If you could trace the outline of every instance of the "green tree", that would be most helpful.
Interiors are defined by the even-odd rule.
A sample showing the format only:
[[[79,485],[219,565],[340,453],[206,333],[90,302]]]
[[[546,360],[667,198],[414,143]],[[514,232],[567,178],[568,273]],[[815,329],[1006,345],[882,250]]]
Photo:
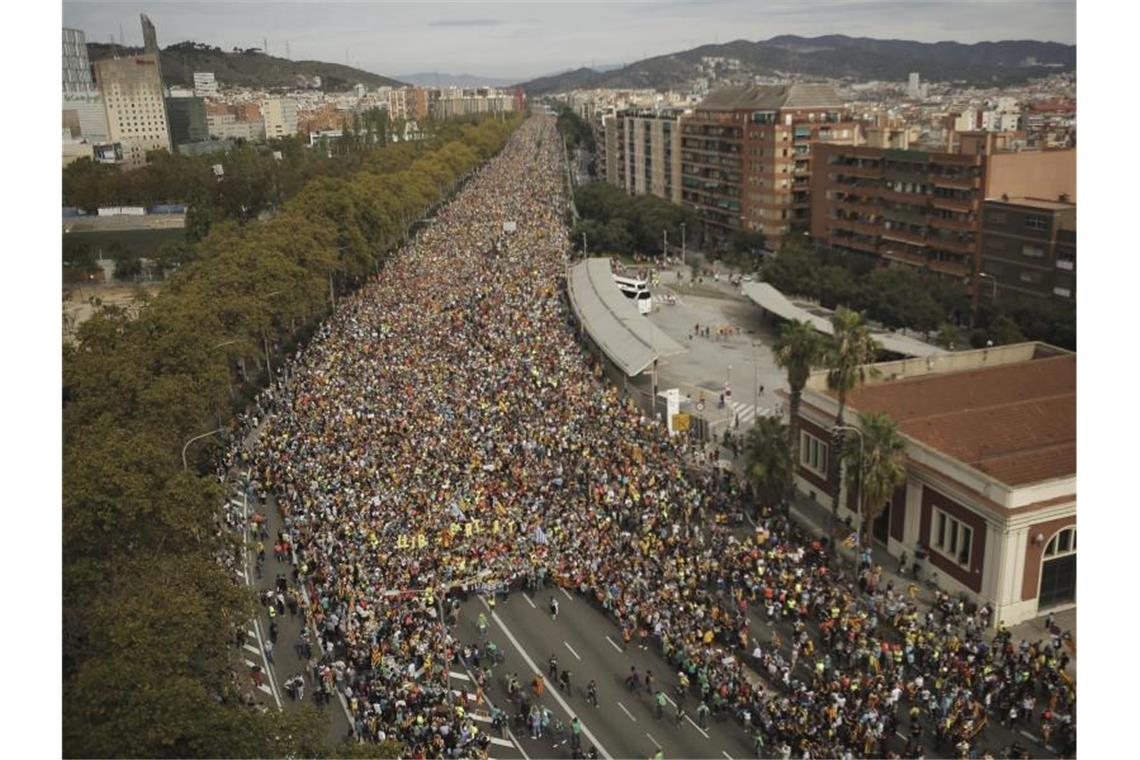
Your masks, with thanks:
[[[905,451],[905,441],[899,433],[897,423],[886,413],[865,413],[860,413],[858,426],[862,432],[862,442],[853,437],[848,439],[842,453],[847,473],[847,487],[850,492],[858,494],[856,509],[860,518],[859,534],[861,545],[870,545],[869,530],[873,521],[881,515],[898,487],[906,482]]]
[[[790,417],[788,449],[793,473],[795,464],[800,461],[798,428],[803,389],[813,369],[822,366],[828,347],[827,339],[809,323],[793,319],[784,325],[773,349],[776,364],[786,370],[790,394],[789,407]],[[789,486],[789,499],[791,496],[791,486]]]
[[[765,416],[759,418],[746,434],[743,445],[745,474],[760,504],[767,506],[782,502],[787,495],[793,483],[787,426],[778,418]]]
[[[835,420],[836,430],[836,444],[829,461],[831,471],[829,480],[832,488],[832,513],[833,525],[838,519],[843,463],[839,452],[843,451],[844,434],[842,429],[848,394],[877,371],[866,366],[874,360],[880,347],[872,337],[862,315],[844,307],[840,307],[832,316],[833,334],[831,344],[825,358],[825,365],[828,369],[827,386],[837,395],[838,407]]]

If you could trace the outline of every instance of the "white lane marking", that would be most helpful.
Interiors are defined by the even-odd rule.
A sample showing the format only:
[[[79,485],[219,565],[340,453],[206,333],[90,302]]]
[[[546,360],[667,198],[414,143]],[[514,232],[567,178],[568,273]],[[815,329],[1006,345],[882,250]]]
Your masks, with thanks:
[[[570,652],[571,652],[580,662],[582,658],[577,653],[571,646],[568,642],[564,641],[563,643]]]
[[[244,646],[245,649],[255,654],[259,654],[258,649],[249,643],[245,643]]]
[[[529,603],[532,608],[536,608],[536,606],[532,599],[527,594],[523,593],[522,595],[524,599]]]
[[[676,708],[676,704],[667,694],[663,692],[662,695],[674,708]]]
[[[466,674],[454,671],[449,671],[449,676],[461,680],[467,681],[471,681],[471,677]]]
[[[896,736],[901,739],[905,741],[907,741],[907,737],[900,731],[896,731]]]
[[[247,659],[246,658],[245,663],[248,667],[252,669],[252,668],[256,667],[256,664],[252,661]]]
[[[559,586],[559,589],[568,599],[573,600],[574,597],[568,592],[563,587]]]
[[[469,717],[476,721],[491,724],[493,721],[489,716],[477,713],[470,713]]]
[[[722,750],[722,755],[729,760],[733,760],[733,758],[726,752]]]
[[[710,737],[707,732],[698,725],[686,714],[686,720],[695,728],[707,739]]]
[[[539,673],[544,672],[537,665],[506,626],[498,614],[492,611],[491,616],[533,672]],[[608,760],[613,760],[613,756],[609,753],[588,728],[584,721],[579,718],[583,733],[591,742],[598,752]],[[555,688],[546,692],[551,695],[572,719],[578,716],[565,701]],[[489,610],[491,609],[485,600],[480,599],[481,603]]]
[[[510,747],[513,748],[514,746],[511,742],[497,737],[491,736],[490,739],[491,743],[498,746]]]
[[[263,652],[262,657],[264,664],[264,668],[268,677],[273,696],[279,710],[283,709],[282,701],[279,692],[274,672],[274,668],[270,666],[268,659],[264,654],[265,645],[260,630],[260,623],[255,618],[254,623],[254,628],[257,641]]]
[[[617,651],[622,652],[621,647],[617,644],[607,635],[605,638]]]
[[[618,705],[631,721],[636,722],[636,719],[621,702],[617,702]]]
[[[646,735],[650,740],[659,750],[662,749],[662,745],[660,745],[652,735],[647,732],[646,731]]]
[[[477,702],[477,695],[469,692],[462,692],[456,689],[452,689],[452,693],[458,696],[464,696],[465,700],[472,702]]]
[[[235,572],[238,578],[245,579],[245,575],[244,571],[240,570],[235,570]]]
[[[263,683],[258,685],[258,688],[264,692],[269,694],[273,694],[270,688]]]

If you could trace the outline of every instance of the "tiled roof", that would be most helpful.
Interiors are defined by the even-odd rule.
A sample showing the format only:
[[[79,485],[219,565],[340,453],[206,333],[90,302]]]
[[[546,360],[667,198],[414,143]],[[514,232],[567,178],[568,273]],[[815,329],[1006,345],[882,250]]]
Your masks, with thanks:
[[[887,413],[899,423],[902,433],[1013,486],[1076,474],[1076,355],[1064,355],[1016,363],[865,385],[848,396],[848,405],[854,410]]]

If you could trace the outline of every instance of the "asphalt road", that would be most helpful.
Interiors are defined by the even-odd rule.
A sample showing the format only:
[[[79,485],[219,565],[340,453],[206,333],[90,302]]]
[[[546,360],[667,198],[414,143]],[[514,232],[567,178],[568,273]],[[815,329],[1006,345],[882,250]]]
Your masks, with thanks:
[[[505,685],[507,674],[516,673],[526,689],[536,672],[542,673],[548,684],[542,702],[567,724],[577,715],[583,724],[583,749],[594,745],[605,758],[650,758],[660,748],[666,757],[707,758],[739,758],[751,756],[751,742],[741,727],[730,719],[720,724],[710,718],[706,730],[696,725],[697,698],[690,693],[684,706],[687,716],[678,726],[671,694],[678,681],[668,664],[652,647],[642,650],[635,643],[624,652],[617,629],[595,606],[582,597],[553,586],[536,594],[514,593],[507,602],[499,601],[492,615],[484,600],[473,596],[461,608],[457,637],[466,644],[480,641],[476,621],[482,611],[490,621],[488,636],[505,654],[505,663],[494,667],[495,677],[487,696],[496,706],[513,713],[517,708],[508,702]],[[629,692],[623,682],[632,664],[643,674],[651,669],[670,700],[663,719],[656,718],[654,703],[649,694]],[[528,757],[571,757],[570,745],[555,747],[549,738],[532,739],[528,730],[513,732],[518,744]],[[559,693],[555,682],[546,677],[550,655],[556,655],[559,669],[571,670],[571,694]],[[586,702],[586,686],[591,679],[597,683],[599,707]],[[560,608],[557,621],[550,619],[549,597],[558,597]]]

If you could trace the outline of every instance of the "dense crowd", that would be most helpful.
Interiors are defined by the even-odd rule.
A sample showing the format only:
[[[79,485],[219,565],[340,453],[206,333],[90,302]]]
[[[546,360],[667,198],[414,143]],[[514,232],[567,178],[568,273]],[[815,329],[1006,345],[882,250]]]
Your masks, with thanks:
[[[819,757],[886,754],[886,740],[909,723],[935,724],[947,751],[970,752],[974,728],[1008,705],[1048,711],[1059,727],[1053,743],[1075,743],[1071,717],[1075,706],[1059,646],[987,641],[985,625],[948,602],[939,614],[923,615],[902,590],[883,587],[866,567],[860,588],[835,576],[825,550],[778,516],[763,517],[756,534],[741,536],[717,526],[711,515],[738,509],[745,496],[719,475],[689,465],[700,449],[683,437],[672,438],[604,383],[600,371],[578,345],[560,286],[569,252],[561,145],[551,119],[533,118],[361,292],[341,305],[276,385],[252,457],[255,480],[275,493],[285,521],[284,542],[309,601],[302,609],[329,655],[317,668],[328,688],[342,691],[361,739],[402,741],[412,756],[480,755],[487,738],[449,696],[447,670],[464,651],[442,619],[448,594],[462,587],[503,588],[556,582],[595,599],[630,641],[653,642],[690,684],[702,722],[709,714],[740,719],[764,755]],[[756,615],[791,625],[788,641],[756,638]]]

